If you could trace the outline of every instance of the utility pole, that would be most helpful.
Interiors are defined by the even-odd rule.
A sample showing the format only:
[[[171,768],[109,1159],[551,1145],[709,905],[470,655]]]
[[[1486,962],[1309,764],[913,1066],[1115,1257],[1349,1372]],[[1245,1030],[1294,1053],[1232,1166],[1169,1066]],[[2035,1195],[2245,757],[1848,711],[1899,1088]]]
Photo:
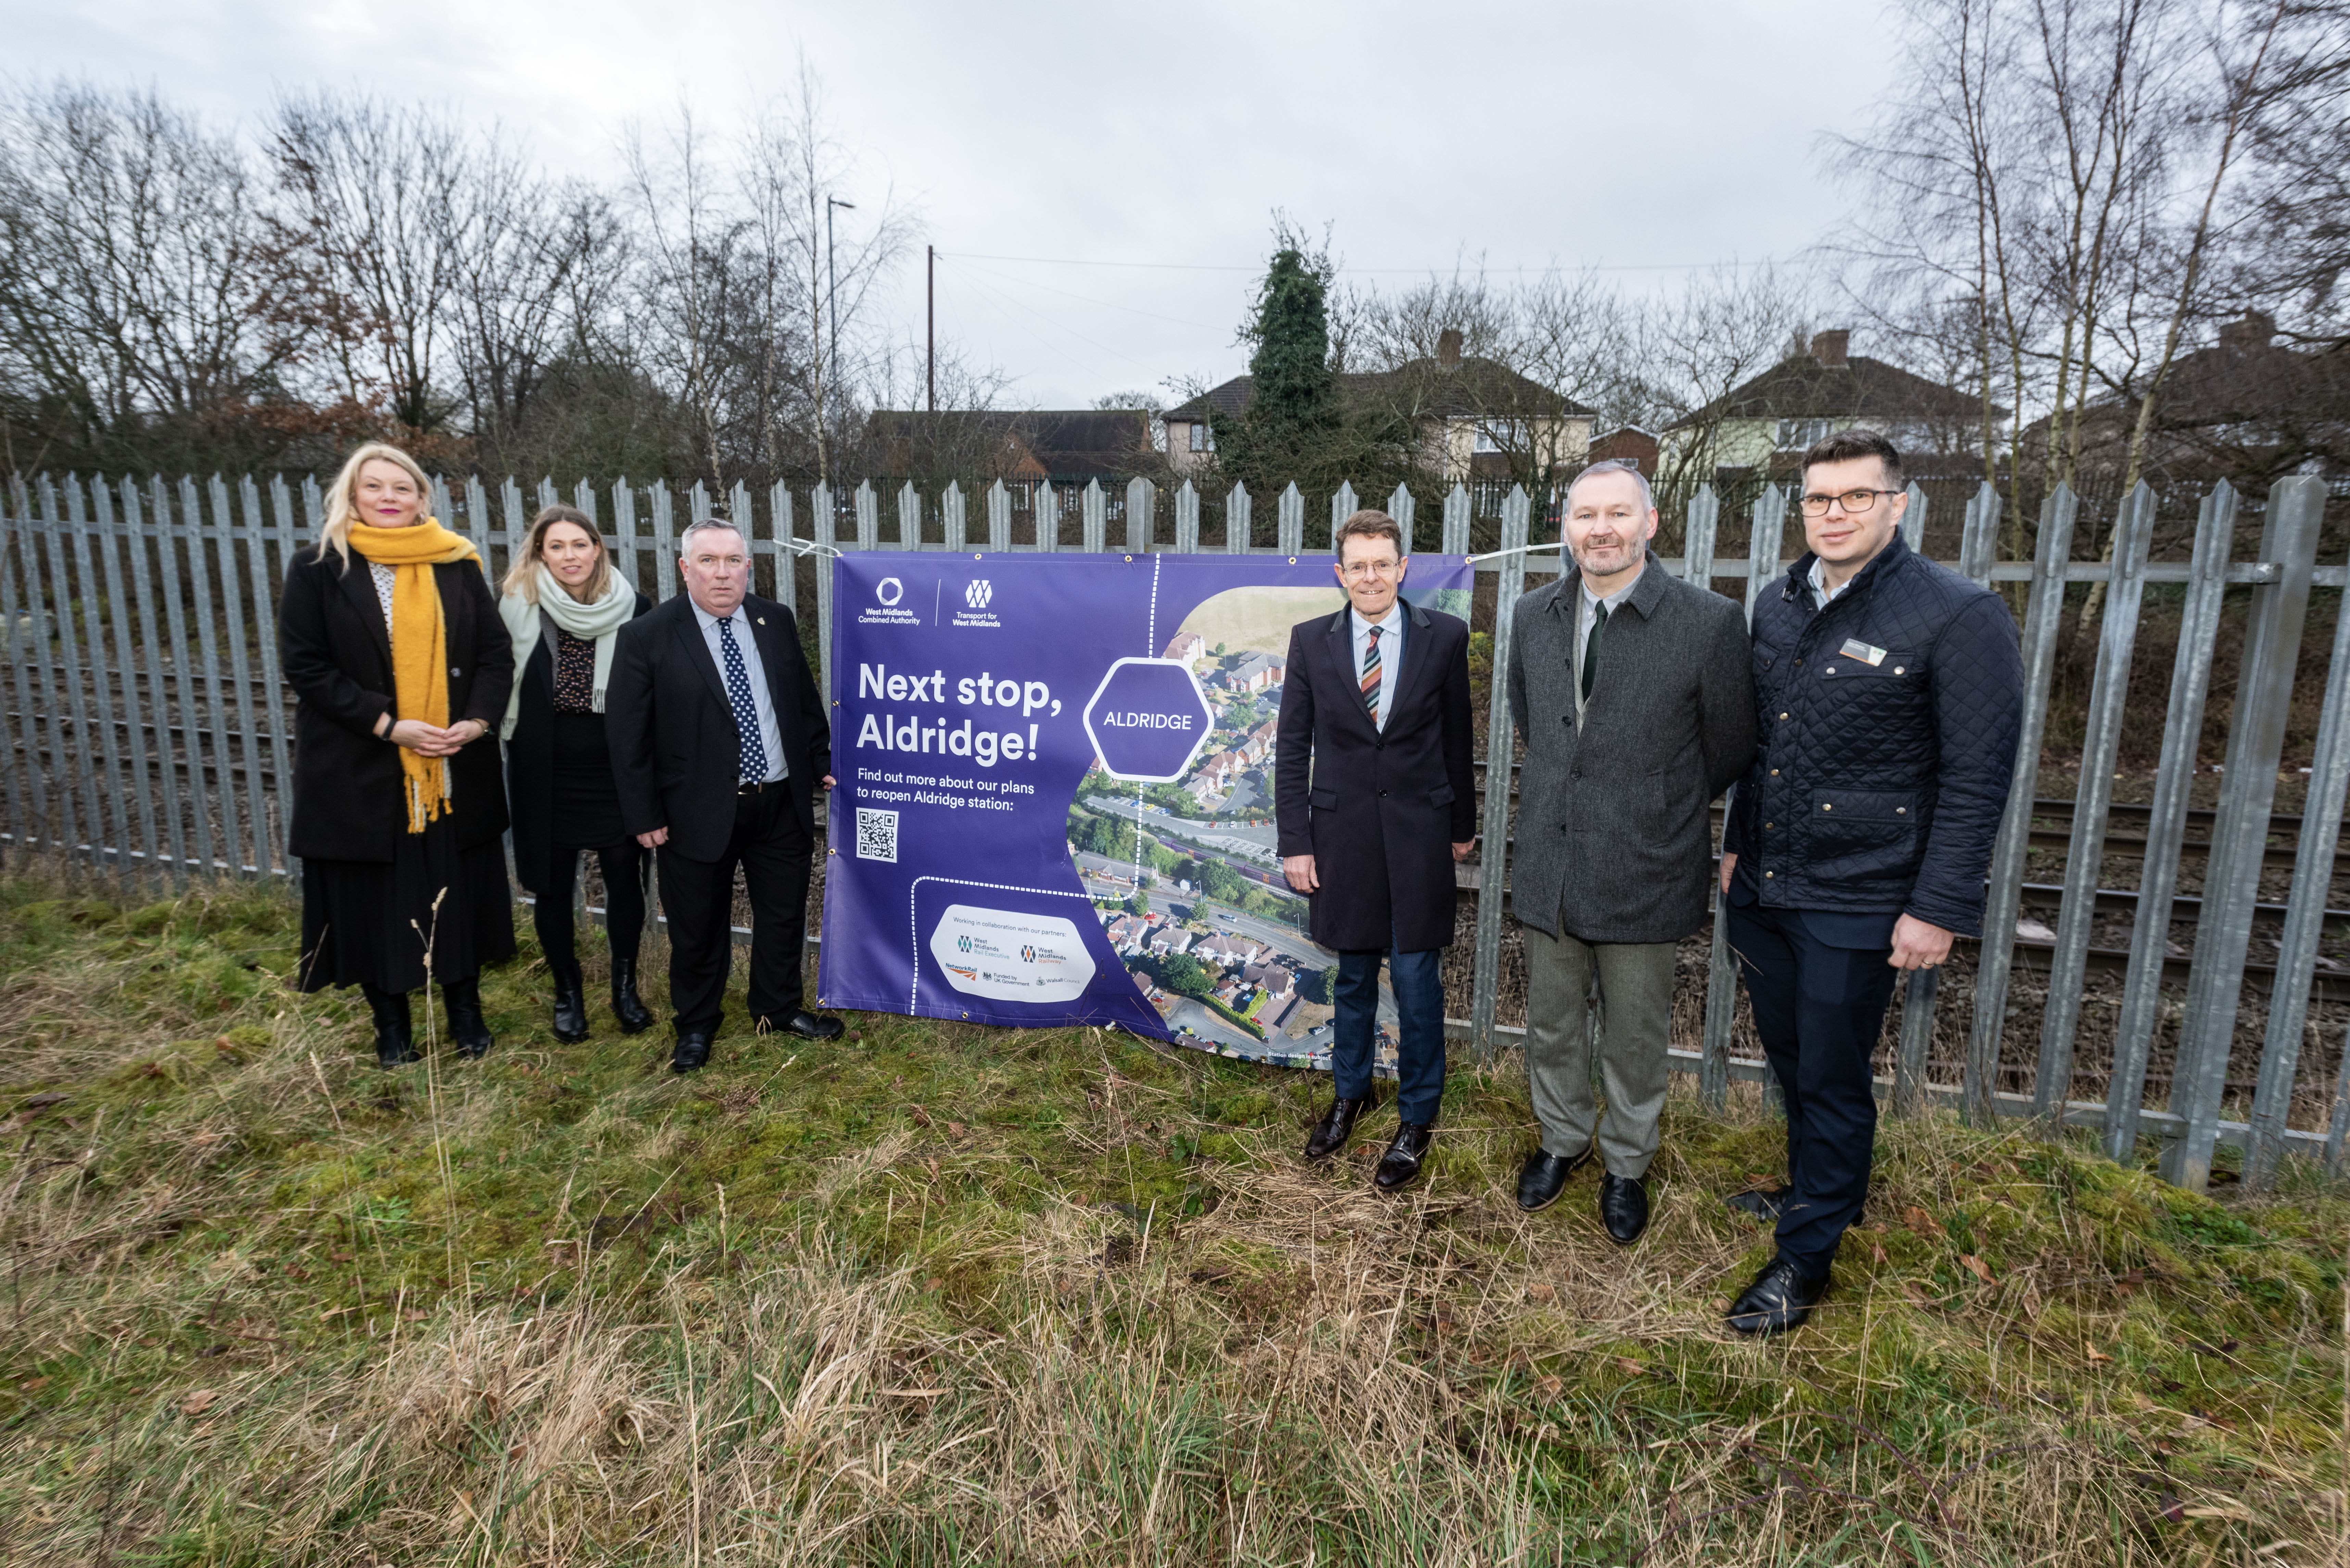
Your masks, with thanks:
[[[855,203],[827,194],[827,312],[829,318],[829,334],[830,339],[828,359],[833,369],[836,381],[837,377],[837,257],[834,243],[834,210],[838,207],[855,211]]]
[[[935,245],[926,245],[926,375],[928,412],[936,413],[935,364]]]

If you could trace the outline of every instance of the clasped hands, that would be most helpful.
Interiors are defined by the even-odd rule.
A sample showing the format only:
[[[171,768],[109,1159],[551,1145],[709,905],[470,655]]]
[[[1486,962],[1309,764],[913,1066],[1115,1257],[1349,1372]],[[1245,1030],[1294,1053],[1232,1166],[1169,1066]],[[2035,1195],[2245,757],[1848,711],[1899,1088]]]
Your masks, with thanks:
[[[477,719],[467,718],[445,728],[417,720],[379,721],[378,735],[423,756],[438,758],[452,756],[467,744],[487,733],[487,724]]]

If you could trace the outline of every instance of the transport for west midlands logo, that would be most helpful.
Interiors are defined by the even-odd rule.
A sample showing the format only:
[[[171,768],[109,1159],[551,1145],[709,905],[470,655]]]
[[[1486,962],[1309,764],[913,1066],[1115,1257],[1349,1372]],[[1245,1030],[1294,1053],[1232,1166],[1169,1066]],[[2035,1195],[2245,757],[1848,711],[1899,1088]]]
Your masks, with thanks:
[[[970,938],[966,935],[957,938],[957,947],[959,951],[967,952],[972,951],[972,942]]]
[[[974,610],[986,608],[992,597],[992,584],[986,579],[975,579],[967,586],[964,596],[968,606]]]

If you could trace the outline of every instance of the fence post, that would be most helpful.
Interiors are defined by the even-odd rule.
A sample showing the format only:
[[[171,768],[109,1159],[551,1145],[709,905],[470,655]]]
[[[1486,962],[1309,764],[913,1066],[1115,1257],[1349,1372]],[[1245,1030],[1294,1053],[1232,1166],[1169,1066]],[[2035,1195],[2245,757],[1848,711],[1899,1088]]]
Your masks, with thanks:
[[[1514,723],[1506,697],[1508,661],[1512,656],[1514,606],[1523,593],[1530,504],[1523,488],[1514,486],[1503,507],[1501,549],[1513,552],[1501,556],[1490,676],[1491,691],[1487,763],[1472,983],[1471,1044],[1488,1066],[1496,1057],[1494,1025],[1506,878]]]
[[[2350,791],[2350,615],[2337,607],[2337,619],[2284,923],[2280,944],[2253,1104],[2250,1116],[2243,1175],[2246,1190],[2263,1190],[2272,1184],[2283,1148],[2315,963],[2339,839],[2345,791]]]
[[[1468,555],[1471,540],[1472,502],[1466,486],[1457,482],[1445,499],[1442,516],[1442,539],[1441,553],[1448,555]]]
[[[2221,794],[2214,821],[2169,1107],[2184,1122],[2180,1137],[2165,1150],[2162,1174],[2174,1184],[2199,1192],[2208,1185],[2259,880],[2324,509],[2324,486],[2315,476],[2295,476],[2278,481],[2270,490],[2259,556],[2267,574],[2256,589],[2233,711]]]
[[[1011,533],[1011,496],[1007,488],[1000,479],[993,482],[986,494],[988,519],[988,550],[998,553],[1008,552],[1012,548]]]
[[[26,604],[37,604],[37,580],[33,566],[30,501],[21,482],[13,482],[2,493],[11,498],[5,539],[0,539],[0,629],[5,631],[7,666],[13,677],[18,721],[9,736],[7,785],[13,822],[25,829],[16,839],[20,862],[36,850],[47,831],[46,784],[39,755],[36,701],[29,681],[31,628],[20,614],[16,586],[19,563],[23,566],[28,590]],[[16,761],[21,744],[22,765]]]
[[[1920,969],[1908,971],[1902,989],[1902,1008],[1897,1035],[1892,1106],[1896,1116],[1916,1115],[1925,1105],[1926,1073],[1939,989],[1939,970]],[[1914,480],[1907,490],[1908,506],[1901,524],[1905,544],[1914,552],[1924,553],[1929,497]]]
[[[1200,494],[1188,477],[1178,489],[1175,498],[1175,550],[1179,553],[1198,553],[1201,547]]]
[[[1295,482],[1290,482],[1279,497],[1277,508],[1276,549],[1282,556],[1297,556],[1303,553],[1303,529],[1304,500]]]
[[[951,553],[960,554],[967,550],[967,523],[964,496],[957,482],[950,480],[941,493],[941,502],[944,546]]]
[[[2112,794],[2114,760],[2118,749],[2157,504],[2152,488],[2142,481],[2121,504],[2112,547],[2112,561],[2065,865],[2065,873],[2040,1036],[2034,1085],[2034,1113],[2050,1135],[2062,1126],[2074,1070],[2075,1033],[2082,1007],[2089,942]]]
[[[899,523],[899,548],[905,551],[918,551],[922,542],[923,526],[920,494],[911,482],[908,481],[901,484],[897,500]]]
[[[194,605],[199,625],[197,642],[204,665],[208,707],[213,732],[213,773],[222,828],[220,846],[228,870],[233,876],[242,871],[241,832],[237,811],[230,741],[230,699],[224,689],[227,678],[222,667],[212,588],[210,538],[192,477],[183,475],[181,483],[183,515],[187,526]]]
[[[1716,1113],[1726,1107],[1729,1047],[1734,1026],[1737,971],[1726,931],[1726,901],[1719,895],[1718,885],[1709,892],[1715,909],[1709,950],[1706,998],[1700,1045],[1699,1084],[1701,1105]],[[1700,485],[1690,500],[1685,513],[1683,569],[1685,580],[1711,594],[1718,527],[1718,500],[1710,485]],[[1733,783],[1724,800],[1724,834],[1736,791]]]
[[[1138,556],[1149,553],[1154,547],[1156,487],[1147,479],[1138,476],[1128,481],[1126,501],[1127,552]]]
[[[1243,484],[1235,482],[1227,497],[1225,549],[1228,554],[1246,554],[1252,546],[1252,500]]]
[[[797,597],[794,503],[786,482],[777,481],[772,487],[770,504],[772,530],[776,547],[775,576],[775,592],[778,601],[790,609],[796,619],[799,614]]]
[[[1959,566],[1960,572],[1979,585],[1988,587],[1997,545],[1997,530],[2002,501],[1990,481],[1984,481],[1967,506]]]
[[[652,534],[656,556],[655,566],[660,589],[659,597],[665,601],[677,594],[677,551],[673,527],[672,496],[664,480],[656,480],[649,488],[649,498],[652,513]]]
[[[817,547],[812,558],[817,603],[822,691],[828,708],[834,706],[833,694],[834,545],[837,535],[837,512],[833,493],[828,486],[820,483],[811,493],[811,540]]]
[[[1389,496],[1387,508],[1388,514],[1398,524],[1403,536],[1406,556],[1417,548],[1414,532],[1415,503],[1406,484],[1399,483]]]
[[[1972,1125],[1989,1127],[1996,1119],[1996,1083],[2037,774],[2077,501],[2069,487],[2060,483],[2043,502],[2033,565],[2033,576],[2022,639],[2023,707],[2020,738],[2000,832],[1994,846],[1978,967],[1975,1004],[1963,1081],[1962,1113]]]
[[[112,607],[119,629],[120,619],[119,602],[99,595],[89,549],[89,524],[79,482],[68,478],[68,498],[73,536],[71,544],[76,598],[80,602],[86,651],[87,680],[93,705],[98,753],[102,763],[107,832],[115,851],[115,865],[106,867],[106,843],[92,822],[94,867],[109,872],[118,887],[126,890],[133,886],[126,781],[122,764],[122,746],[118,741],[101,607]],[[89,483],[99,516],[109,516],[102,476]],[[83,737],[83,766],[90,766],[88,738]],[[127,692],[131,683],[126,669],[123,684]],[[78,687],[85,677],[76,672]]]
[[[1683,578],[1690,585],[1711,592],[1718,534],[1718,500],[1710,484],[1700,484],[1687,504],[1684,529]]]
[[[160,763],[157,782],[163,821],[162,835],[153,840],[158,853],[170,856],[170,889],[183,889],[187,872],[185,833],[172,741],[172,710],[161,661],[164,633],[155,608],[149,556],[150,530],[144,525],[138,486],[127,476],[120,482],[122,508],[140,648],[148,686],[147,704],[155,732],[154,753]],[[171,549],[168,535],[154,540],[161,550]],[[5,563],[0,563],[0,590],[5,590],[6,579]],[[281,763],[281,777],[290,776]],[[0,602],[0,614],[7,608]]]
[[[1337,490],[1332,494],[1330,505],[1331,534],[1334,543],[1338,529],[1348,516],[1359,509],[1357,493],[1349,481],[1343,481]],[[1404,555],[1409,555],[1409,542],[1408,533],[1405,539]]]
[[[1107,522],[1106,496],[1097,479],[1090,479],[1081,493],[1082,549],[1087,553],[1101,553],[1106,549]]]
[[[1036,483],[1032,493],[1032,514],[1035,549],[1038,551],[1057,551],[1060,522],[1060,501],[1049,480]]]

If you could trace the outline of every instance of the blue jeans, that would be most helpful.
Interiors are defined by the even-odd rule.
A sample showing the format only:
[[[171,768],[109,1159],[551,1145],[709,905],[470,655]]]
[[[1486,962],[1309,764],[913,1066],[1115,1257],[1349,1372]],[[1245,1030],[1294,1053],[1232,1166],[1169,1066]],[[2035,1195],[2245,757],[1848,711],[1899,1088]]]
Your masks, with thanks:
[[[1733,892],[1728,911],[1727,934],[1745,980],[1757,1032],[1785,1100],[1789,1189],[1776,1232],[1779,1253],[1814,1278],[1826,1276],[1843,1234],[1863,1210],[1872,1163],[1877,1113],[1871,1062],[1898,973],[1887,962],[1892,916],[1854,917],[1742,905]]]
[[[1387,958],[1399,1016],[1398,1116],[1403,1123],[1433,1124],[1440,1109],[1445,1073],[1441,949],[1412,952],[1341,951],[1336,984],[1332,1063],[1336,1095],[1341,1098],[1367,1098],[1371,1092],[1378,971],[1382,957]]]

